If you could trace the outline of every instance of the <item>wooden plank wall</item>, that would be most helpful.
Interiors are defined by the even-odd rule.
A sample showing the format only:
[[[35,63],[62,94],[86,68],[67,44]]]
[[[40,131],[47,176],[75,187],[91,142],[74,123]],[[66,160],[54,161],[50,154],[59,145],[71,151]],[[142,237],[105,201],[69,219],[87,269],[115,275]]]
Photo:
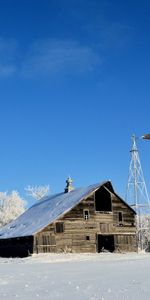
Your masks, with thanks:
[[[69,212],[62,217],[56,222],[63,222],[64,226],[64,232],[60,233],[56,233],[55,223],[51,224],[48,226],[34,237],[34,252],[78,252],[80,253],[85,252],[89,252],[93,253],[97,251],[97,247],[96,242],[98,234],[108,235],[109,234],[113,234],[115,238],[115,249],[118,251],[136,251],[136,240],[134,220],[134,213],[115,195],[111,193],[112,208],[112,212],[96,212],[95,207],[94,194],[84,200]],[[84,209],[89,211],[90,218],[86,220],[84,218]],[[122,211],[123,219],[120,225],[119,221],[118,213]]]

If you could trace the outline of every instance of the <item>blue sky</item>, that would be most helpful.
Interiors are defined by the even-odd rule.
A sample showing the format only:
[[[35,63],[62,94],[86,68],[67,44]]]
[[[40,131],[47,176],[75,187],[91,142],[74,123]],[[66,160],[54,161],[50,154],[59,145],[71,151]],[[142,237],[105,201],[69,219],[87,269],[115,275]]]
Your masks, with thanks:
[[[63,191],[68,174],[73,177],[75,187],[83,186],[107,179],[111,179],[116,191],[124,197],[127,181],[130,157],[131,136],[134,132],[138,136],[150,132],[149,120],[150,110],[150,90],[149,86],[150,76],[150,19],[149,15],[150,7],[149,1],[89,0],[5,0],[0,2],[0,134],[1,138],[0,157],[0,181],[1,191],[16,189],[24,196],[24,188],[28,185],[40,185],[49,184],[51,193]],[[139,140],[138,145],[142,165],[148,189],[150,193],[149,162],[150,142]],[[30,199],[28,205],[32,204]]]

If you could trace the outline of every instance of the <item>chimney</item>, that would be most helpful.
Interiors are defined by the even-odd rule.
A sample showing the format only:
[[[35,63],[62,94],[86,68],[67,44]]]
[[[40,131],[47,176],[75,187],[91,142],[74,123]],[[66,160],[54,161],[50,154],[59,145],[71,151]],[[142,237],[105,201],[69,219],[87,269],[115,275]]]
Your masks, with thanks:
[[[71,179],[70,175],[66,181],[66,186],[64,192],[67,193],[73,190],[74,190],[74,186],[73,188],[72,183],[73,182],[72,177]]]

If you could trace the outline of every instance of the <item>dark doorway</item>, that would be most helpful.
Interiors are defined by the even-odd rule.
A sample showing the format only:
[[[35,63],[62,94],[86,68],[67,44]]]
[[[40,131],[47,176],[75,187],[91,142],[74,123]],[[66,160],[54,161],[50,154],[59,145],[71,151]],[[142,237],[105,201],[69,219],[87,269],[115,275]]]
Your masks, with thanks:
[[[28,256],[33,253],[33,236],[26,236],[28,237],[23,237],[4,239],[0,239],[0,256],[3,257],[24,257]]]
[[[99,253],[105,251],[113,252],[115,250],[114,241],[114,235],[97,235],[97,252]]]

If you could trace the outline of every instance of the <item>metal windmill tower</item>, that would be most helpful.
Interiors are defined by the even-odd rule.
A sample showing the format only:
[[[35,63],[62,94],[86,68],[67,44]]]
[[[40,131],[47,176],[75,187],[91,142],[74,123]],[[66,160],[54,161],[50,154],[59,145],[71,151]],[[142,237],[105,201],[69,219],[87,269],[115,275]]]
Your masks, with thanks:
[[[145,224],[145,222],[143,225],[143,217],[150,215],[150,203],[146,185],[141,165],[138,151],[136,143],[137,138],[134,134],[132,137],[132,142],[131,157],[127,187],[126,192],[126,200],[133,208],[136,212],[137,216],[136,217],[136,222],[138,241],[138,248],[142,250],[143,249],[144,239],[144,235],[146,231]],[[145,139],[145,136],[141,137]]]

